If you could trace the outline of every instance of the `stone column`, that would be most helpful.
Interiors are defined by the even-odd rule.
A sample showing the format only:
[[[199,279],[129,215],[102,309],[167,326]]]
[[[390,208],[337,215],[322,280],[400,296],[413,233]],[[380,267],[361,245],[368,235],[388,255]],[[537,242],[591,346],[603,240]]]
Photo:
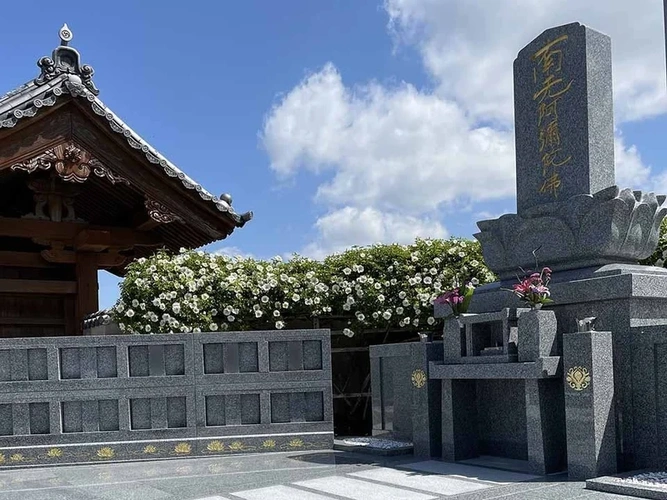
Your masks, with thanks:
[[[443,355],[443,343],[423,342],[413,343],[411,355],[412,420],[413,452],[415,457],[424,458],[439,457],[441,453],[441,381],[429,379],[429,365],[431,361],[441,360]]]
[[[614,411],[614,390],[612,336],[610,332],[587,331],[563,334],[563,360],[566,424],[568,472],[570,480],[582,480],[615,473],[617,469],[616,438]]]

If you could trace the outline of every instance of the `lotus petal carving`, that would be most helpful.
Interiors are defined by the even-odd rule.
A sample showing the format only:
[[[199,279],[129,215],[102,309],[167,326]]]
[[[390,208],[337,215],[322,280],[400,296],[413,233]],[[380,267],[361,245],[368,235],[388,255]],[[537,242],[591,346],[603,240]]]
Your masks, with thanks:
[[[667,213],[666,196],[612,187],[591,195],[578,195],[566,200],[534,207],[522,215],[506,214],[497,219],[477,222],[480,232],[474,235],[480,241],[487,266],[502,279],[513,278],[519,268],[532,269],[535,265],[534,250],[539,249],[536,253],[540,266],[546,265],[557,271],[616,263],[635,263],[650,256],[656,249],[659,237],[660,224]]]

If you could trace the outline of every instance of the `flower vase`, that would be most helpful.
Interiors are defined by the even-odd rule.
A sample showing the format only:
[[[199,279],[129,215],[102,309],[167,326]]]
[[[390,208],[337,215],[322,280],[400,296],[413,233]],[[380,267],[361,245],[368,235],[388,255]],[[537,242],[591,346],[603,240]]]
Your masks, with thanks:
[[[517,324],[517,340],[518,362],[533,362],[545,357],[555,356],[557,347],[556,341],[557,323],[555,312],[551,310],[542,310],[538,307],[531,307],[531,310],[525,312],[518,317]]]
[[[530,305],[530,309],[533,310],[539,310],[542,308],[543,304],[541,303],[531,303]]]

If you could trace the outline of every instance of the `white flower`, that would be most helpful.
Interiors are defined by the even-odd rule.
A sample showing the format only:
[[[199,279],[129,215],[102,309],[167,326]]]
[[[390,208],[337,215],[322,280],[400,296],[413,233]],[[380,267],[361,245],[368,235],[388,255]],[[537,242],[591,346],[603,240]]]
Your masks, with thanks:
[[[405,306],[406,307],[410,305],[410,301],[408,299],[404,299],[402,303],[404,307]]]
[[[228,317],[227,315],[227,321],[231,323],[232,322],[234,322],[235,318],[233,315],[229,315]]]
[[[180,303],[176,302],[172,305],[172,309],[175,314],[176,314],[180,313],[181,307]]]
[[[277,321],[275,324],[276,329],[280,329],[284,328],[285,325],[283,321]]]
[[[212,331],[217,331],[218,329],[218,325],[216,323],[212,323],[209,325],[209,329]]]
[[[343,269],[343,273],[346,275],[350,275],[352,271],[350,268],[347,267]]]
[[[462,251],[458,253],[458,256],[461,258],[465,257],[466,253],[465,255],[465,252]]]
[[[126,313],[126,316],[130,318],[134,316],[135,314],[133,310],[132,309],[128,309]]]
[[[350,338],[354,336],[354,332],[350,329],[349,328],[345,328],[344,330],[343,328],[343,334],[348,337],[350,337]]]
[[[280,311],[278,310],[274,310],[273,312],[273,316],[276,317],[280,317]]]
[[[150,324],[146,324],[144,328],[146,332],[150,332],[151,330],[151,326]]]
[[[196,328],[193,328],[192,332],[195,333],[201,333],[201,329],[198,327],[194,327]]]
[[[399,306],[399,307],[396,308],[396,313],[398,314],[402,314],[404,312],[404,308]]]
[[[415,327],[419,325],[419,318],[415,318],[413,321],[413,324]]]
[[[472,285],[477,286],[479,284],[479,280],[476,278],[472,278],[471,281]]]
[[[263,314],[261,310],[256,310],[255,313],[255,317],[258,318],[262,317]]]
[[[269,297],[265,295],[263,295],[260,300],[261,300],[262,303],[268,303],[269,301]]]
[[[364,321],[365,319],[365,315],[363,313],[359,312],[357,312],[356,315],[358,321]]]
[[[428,317],[427,321],[428,325],[433,325],[435,322],[435,318],[433,317]]]
[[[375,289],[380,290],[381,288],[381,283],[377,282],[379,283],[375,283],[374,286]]]
[[[300,296],[298,294],[294,294],[292,297],[292,299],[294,302],[298,302],[300,300]]]
[[[480,263],[476,260],[472,260],[470,263],[472,267],[477,267],[479,264]]]
[[[362,273],[364,272],[364,268],[363,265],[358,265],[357,268],[357,272]]]
[[[389,320],[391,317],[391,312],[389,311],[385,311],[382,315],[385,320]]]
[[[380,302],[384,302],[385,300],[385,299],[384,295],[380,294],[379,294],[377,298],[378,301]]]
[[[429,276],[423,278],[424,285],[425,284],[431,284],[432,282],[432,281],[431,277],[427,277]]]
[[[282,304],[282,308],[284,309],[288,309],[289,307],[289,303],[287,302],[283,302]]]
[[[137,308],[139,305],[139,301],[137,299],[133,299],[132,302],[132,307]]]
[[[345,311],[350,311],[351,309],[351,305],[348,303],[344,303],[342,307]]]

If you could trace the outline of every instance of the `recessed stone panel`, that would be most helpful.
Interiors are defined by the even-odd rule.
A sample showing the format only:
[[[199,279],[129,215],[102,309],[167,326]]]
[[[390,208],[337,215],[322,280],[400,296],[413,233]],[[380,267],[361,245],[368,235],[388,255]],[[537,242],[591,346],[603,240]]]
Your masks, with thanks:
[[[136,430],[151,429],[151,400],[147,398],[140,399],[130,399],[130,413],[131,429]]]
[[[182,428],[187,426],[186,397],[169,397],[167,400],[167,428]]]
[[[257,342],[242,342],[238,344],[239,348],[239,371],[242,373],[259,372],[258,353],[258,349]]]
[[[324,421],[324,415],[323,392],[305,392],[305,419],[307,422]]]
[[[118,400],[98,400],[99,428],[100,431],[119,431],[119,413]]]
[[[269,341],[269,371],[273,372],[280,371],[288,371],[288,342],[278,341]]]
[[[271,393],[271,423],[285,423],[290,422],[290,393]]]
[[[47,367],[47,356],[45,348],[40,348],[38,349],[28,349],[27,353],[28,355],[28,380],[48,380]]]
[[[149,357],[148,346],[144,345],[128,346],[129,366],[129,373],[130,377],[145,377],[149,376]]]
[[[29,422],[30,434],[50,434],[50,427],[49,402],[40,402],[38,403],[29,403]]]
[[[12,404],[0,404],[0,436],[13,435],[13,425]]]
[[[307,340],[303,342],[303,366],[304,370],[322,370],[322,342],[318,340]]]
[[[225,395],[211,395],[205,397],[206,415],[206,426],[222,426],[226,425],[225,414]]]
[[[260,394],[241,394],[241,424],[245,425],[260,424]]]
[[[96,348],[97,360],[97,378],[113,378],[117,377],[117,355],[115,346],[111,346],[107,347],[100,347]]]
[[[219,343],[204,343],[203,346],[204,368],[204,374],[219,374],[224,373],[223,360],[223,344]]]
[[[164,349],[165,374],[169,376],[179,376],[184,375],[185,371],[184,348],[183,344],[167,344]]]

